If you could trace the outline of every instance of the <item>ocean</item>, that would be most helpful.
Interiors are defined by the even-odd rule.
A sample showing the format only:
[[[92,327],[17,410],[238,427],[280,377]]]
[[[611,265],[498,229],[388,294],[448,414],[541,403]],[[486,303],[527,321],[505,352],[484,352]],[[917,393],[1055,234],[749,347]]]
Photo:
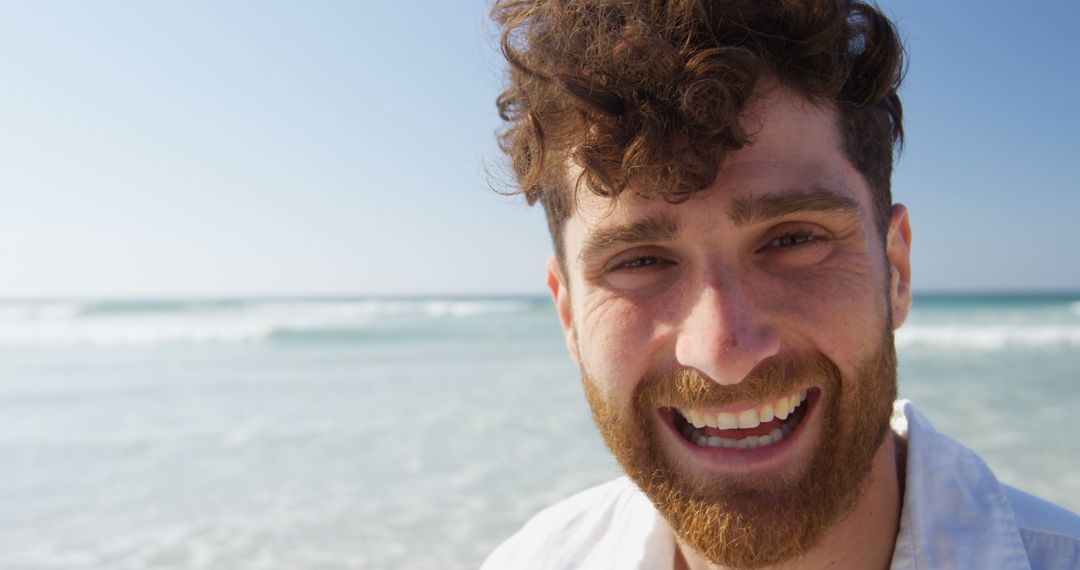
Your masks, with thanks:
[[[589,417],[550,302],[545,298],[264,299],[129,301],[0,301],[0,568],[16,570],[71,569],[469,569],[541,507],[619,474]],[[901,395],[915,401],[936,427],[978,451],[1002,479],[1077,511],[1080,507],[1080,441],[1072,437],[1071,411],[1080,408],[1080,294],[1052,295],[917,295],[910,321],[897,333]]]

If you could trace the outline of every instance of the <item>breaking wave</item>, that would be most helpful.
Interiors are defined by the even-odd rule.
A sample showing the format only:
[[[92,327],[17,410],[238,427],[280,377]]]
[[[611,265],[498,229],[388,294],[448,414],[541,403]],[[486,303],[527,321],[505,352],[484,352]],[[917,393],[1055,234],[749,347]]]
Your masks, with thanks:
[[[34,302],[0,304],[0,346],[143,345],[185,343],[234,343],[271,341],[328,340],[360,342],[399,335],[402,328],[416,330],[441,321],[545,311],[549,305],[545,300],[529,298],[501,299],[401,299],[248,301],[240,300],[190,301]]]
[[[1028,349],[1080,347],[1080,325],[1043,325],[1011,324],[982,326],[968,325],[906,325],[896,332],[896,342],[898,349],[955,349],[989,351],[1017,348]]]

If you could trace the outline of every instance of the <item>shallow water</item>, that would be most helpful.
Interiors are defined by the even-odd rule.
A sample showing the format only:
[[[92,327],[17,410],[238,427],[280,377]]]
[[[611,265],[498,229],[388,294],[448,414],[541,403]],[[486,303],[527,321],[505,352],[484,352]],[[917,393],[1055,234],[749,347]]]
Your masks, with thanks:
[[[236,300],[209,302],[0,302],[0,505],[0,568],[409,569],[476,568],[487,552],[537,510],[571,493],[617,475],[618,469],[595,433],[553,313],[544,299]],[[898,337],[902,396],[911,397],[940,429],[980,452],[1001,478],[1078,511],[1080,507],[1080,443],[1069,436],[1068,412],[1080,404],[1080,295],[1047,297],[922,297]]]

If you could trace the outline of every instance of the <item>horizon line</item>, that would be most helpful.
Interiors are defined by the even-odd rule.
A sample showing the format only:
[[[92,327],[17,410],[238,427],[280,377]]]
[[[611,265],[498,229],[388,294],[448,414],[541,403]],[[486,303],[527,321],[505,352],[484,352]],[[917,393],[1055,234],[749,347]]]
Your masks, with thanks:
[[[292,292],[245,294],[241,293],[189,293],[87,294],[24,295],[18,294],[0,294],[0,302],[111,302],[134,301],[254,301],[297,300],[419,300],[442,299],[458,300],[547,298],[551,295],[545,291],[530,292],[448,292],[366,293],[352,292],[330,293],[300,293]],[[1080,288],[1071,289],[1059,288],[990,288],[982,289],[936,288],[913,291],[913,297],[962,296],[1080,296]]]

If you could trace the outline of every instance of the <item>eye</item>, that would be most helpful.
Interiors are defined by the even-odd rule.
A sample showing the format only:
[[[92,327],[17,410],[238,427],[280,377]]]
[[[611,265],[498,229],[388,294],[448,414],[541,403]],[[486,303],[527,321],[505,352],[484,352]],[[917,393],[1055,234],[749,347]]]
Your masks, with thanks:
[[[644,256],[633,258],[619,262],[608,270],[632,270],[648,268],[652,266],[661,265],[667,265],[672,262],[655,256]]]
[[[604,270],[604,280],[608,286],[627,291],[643,289],[664,282],[671,277],[671,271],[678,263],[670,256],[649,254],[642,252],[614,258]]]
[[[834,234],[824,227],[817,224],[797,222],[799,223],[786,223],[773,228],[764,235],[757,253],[763,256],[762,260],[775,267],[795,268],[812,266],[825,260],[835,248],[836,243]]]
[[[774,238],[768,245],[769,248],[794,248],[810,244],[821,239],[812,232],[808,230],[800,230],[796,231],[784,233]]]

